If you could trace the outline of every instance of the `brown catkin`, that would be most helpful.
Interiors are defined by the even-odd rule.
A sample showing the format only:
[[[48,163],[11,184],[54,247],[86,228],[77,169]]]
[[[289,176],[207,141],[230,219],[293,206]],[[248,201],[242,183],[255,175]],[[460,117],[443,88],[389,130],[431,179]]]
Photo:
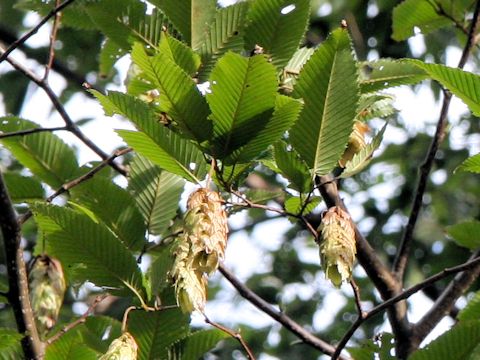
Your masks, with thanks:
[[[41,255],[36,257],[31,267],[29,274],[29,282],[30,300],[32,308],[36,321],[39,333],[43,336],[54,326],[58,317],[60,309],[62,305],[66,286],[62,267],[59,261],[47,255]]]
[[[187,202],[187,211],[184,218],[184,231],[177,239],[176,247],[174,251],[175,261],[170,274],[175,284],[177,302],[184,312],[190,312],[194,310],[203,311],[206,300],[207,282],[207,277],[217,270],[219,262],[223,260],[226,246],[228,229],[227,222],[227,216],[223,208],[223,200],[217,192],[204,188],[200,188],[191,194]]]
[[[350,135],[347,147],[342,157],[339,161],[339,165],[344,168],[348,161],[352,160],[355,154],[356,154],[366,147],[365,136],[369,129],[368,125],[364,123],[359,121],[355,121],[352,132]]]
[[[350,215],[339,207],[335,206],[329,209],[323,214],[321,223],[318,229],[320,246],[320,255],[326,278],[330,279],[335,286],[339,287],[343,281],[349,281],[352,275],[352,271],[356,253],[356,249],[355,232],[351,220]]]

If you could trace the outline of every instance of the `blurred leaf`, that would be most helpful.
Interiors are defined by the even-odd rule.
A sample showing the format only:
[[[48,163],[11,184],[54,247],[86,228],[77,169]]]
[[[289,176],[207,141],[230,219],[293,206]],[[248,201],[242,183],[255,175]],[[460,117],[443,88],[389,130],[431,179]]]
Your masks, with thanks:
[[[358,91],[356,67],[347,30],[343,29],[336,29],[328,38],[313,54],[303,68],[294,90],[295,94],[304,99],[305,105],[295,125],[290,132],[290,140],[292,144],[316,175],[323,175],[329,172],[336,166],[344,151],[350,135],[355,117],[358,99]]]
[[[394,347],[393,340],[393,335],[388,333],[383,333],[378,336],[378,341],[367,340],[362,343],[360,347],[353,348],[353,347],[348,348],[348,352],[353,356],[355,360],[369,360],[373,359],[388,360],[394,360],[398,358],[392,356],[391,352]]]
[[[266,128],[275,103],[275,97],[277,82],[274,67],[268,63],[264,56],[256,56],[245,58],[237,54],[230,52],[219,60],[212,72],[210,79],[212,92],[206,96],[212,112],[214,138],[211,142],[213,155],[217,158],[223,159],[242,146],[247,144],[255,138],[259,131]]]
[[[182,192],[183,192],[184,182],[182,178],[174,174],[163,171],[146,158],[137,155],[130,164],[130,175],[129,188],[133,194],[147,226],[149,233],[156,235],[162,234],[167,228],[171,220],[175,217]]]
[[[284,207],[287,212],[294,214],[307,214],[311,212],[316,207],[321,203],[321,197],[311,197],[305,206],[306,197],[302,197],[292,196],[287,199],[284,204]]]
[[[100,177],[94,177],[88,181],[84,182],[72,189],[73,199],[90,210],[106,225],[116,234],[126,247],[134,251],[139,251],[146,245],[145,236],[146,228],[142,217],[136,206],[135,199],[124,189],[113,183],[111,179]]]
[[[121,335],[121,322],[115,319],[106,316],[94,315],[87,318],[84,324],[81,328],[81,332],[84,343],[89,347],[100,353],[105,353],[112,341]]]
[[[387,126],[387,122],[380,131],[368,145],[359,152],[354,155],[352,159],[345,164],[345,168],[340,177],[344,178],[352,176],[360,172],[367,167],[372,159],[374,151],[380,146],[383,136]]]
[[[78,165],[74,151],[57,136],[49,132],[41,132],[21,137],[16,137],[0,139],[1,143],[26,167],[30,169],[32,173],[44,181],[54,189],[58,188],[66,182],[74,177],[77,172]],[[39,127],[33,122],[12,116],[0,118],[0,130],[4,133],[23,130]]]
[[[168,359],[168,348],[187,335],[189,331],[189,316],[182,313],[179,308],[152,312],[138,311],[134,311],[129,314],[128,328],[130,333],[134,336],[139,348],[138,360]]]
[[[5,172],[3,176],[11,198],[14,203],[23,202],[31,200],[39,200],[44,198],[45,192],[41,185],[42,184],[32,177],[27,177],[16,173],[10,172]]]
[[[263,47],[265,53],[270,55],[273,63],[276,67],[281,68],[285,66],[297,49],[302,39],[307,27],[310,13],[310,0],[271,0],[269,1],[256,1],[252,2],[248,14],[249,24],[245,31],[246,46],[248,50],[254,50],[255,44]]]
[[[438,359],[461,360],[471,360],[478,359],[478,348],[480,341],[480,321],[476,320],[471,320],[471,321],[459,323],[449,330],[431,342],[424,348],[413,353],[409,359],[414,360],[431,360]]]
[[[69,274],[69,278],[82,282],[89,280],[98,286],[113,289],[121,289],[132,288],[140,295],[144,293],[142,282],[142,275],[133,255],[113,234],[108,228],[101,224],[96,223],[86,215],[67,208],[37,203],[31,206],[36,221],[46,238],[46,249],[49,254],[58,258],[62,263],[65,271]]]
[[[480,292],[476,292],[474,297],[469,300],[467,304],[459,313],[457,317],[457,319],[461,322],[465,322],[478,319],[480,318]]]
[[[459,245],[468,248],[472,250],[476,249],[480,247],[480,221],[476,220],[471,220],[460,223],[447,227],[447,232],[455,241]]]
[[[287,144],[282,141],[275,143],[275,161],[281,174],[290,181],[290,187],[295,190],[299,191],[301,193],[306,193],[310,191],[313,178],[307,166],[294,149],[289,149]]]
[[[406,59],[405,62],[410,63],[424,70],[429,74],[431,78],[437,81],[459,98],[467,105],[474,115],[480,116],[480,76],[460,69],[437,64],[428,64],[418,60]]]
[[[78,329],[72,329],[64,334],[56,341],[47,347],[45,355],[45,360],[97,360],[97,353],[88,347],[83,342]]]
[[[22,335],[17,332],[16,330],[4,328],[0,328],[0,358],[7,360],[21,359],[23,355],[21,344]]]
[[[231,336],[224,332],[217,329],[210,329],[208,330],[202,330],[194,332],[189,335],[176,346],[178,348],[177,352],[182,360],[197,360],[203,356],[206,352],[214,348],[220,341],[230,337]]]
[[[454,22],[450,20],[446,17],[439,14],[438,5],[434,2],[427,0],[405,0],[394,8],[392,16],[392,27],[393,31],[392,38],[397,41],[405,40],[416,33],[414,31],[417,26],[421,30],[423,34],[427,34],[440,28],[447,26],[453,26]]]
[[[476,154],[476,155],[470,157],[465,160],[455,171],[466,171],[474,173],[480,173],[480,154]]]
[[[390,59],[378,59],[380,60],[362,63],[360,67],[360,89],[362,93],[369,93],[403,85],[412,85],[428,78],[428,74],[423,70],[416,66],[407,62]]]

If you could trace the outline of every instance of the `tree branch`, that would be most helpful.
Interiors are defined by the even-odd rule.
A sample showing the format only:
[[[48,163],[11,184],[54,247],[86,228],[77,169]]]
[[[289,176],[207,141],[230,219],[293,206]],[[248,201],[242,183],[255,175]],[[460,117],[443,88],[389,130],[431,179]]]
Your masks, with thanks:
[[[8,295],[8,299],[13,310],[18,331],[23,337],[21,341],[24,355],[26,359],[34,359],[39,358],[43,351],[43,345],[39,338],[29,298],[28,280],[25,262],[23,256],[23,251],[20,245],[21,234],[16,215],[1,173],[0,174],[0,225],[2,233],[5,250],[9,286]]]
[[[43,81],[47,82],[48,77],[50,70],[52,66],[55,55],[55,43],[57,35],[59,24],[60,26],[61,13],[57,12],[55,15],[53,24],[50,37],[50,42],[49,46],[48,59],[47,63],[45,67],[45,71],[43,79]],[[60,0],[55,0],[55,7],[57,8],[60,4]]]
[[[451,268],[447,268],[440,272],[426,279],[384,302],[378,305],[369,311],[358,317],[344,336],[337,346],[337,350],[332,359],[335,359],[335,356],[339,354],[356,331],[364,322],[387,309],[400,301],[407,299],[414,294],[451,275],[461,273],[459,272],[471,273],[473,268],[476,272],[475,279],[480,271],[480,256],[478,256],[480,252],[475,253],[469,261]],[[423,318],[427,321],[433,313],[441,314],[442,319],[447,310],[446,306],[444,309],[434,309],[437,305],[435,304]],[[415,326],[413,330],[414,337],[421,335],[419,329],[425,327],[425,336],[431,331],[436,324],[432,327],[430,323],[428,332],[425,325],[421,325],[422,320],[417,323],[418,329]],[[418,342],[417,347],[423,340],[423,338]],[[459,278],[464,274],[459,274]],[[416,332],[419,332],[417,336]],[[445,306],[445,301],[443,303]]]
[[[37,133],[44,132],[51,132],[63,130],[67,130],[67,126],[61,126],[63,127],[43,128],[35,128],[5,133],[0,133],[0,139],[1,139],[18,136],[24,136]]]
[[[90,179],[101,170],[111,163],[118,157],[126,154],[134,150],[131,148],[124,148],[126,149],[116,151],[105,160],[101,163],[83,175],[64,184],[45,200],[48,203],[52,202],[58,196],[65,193],[72,188]],[[32,215],[32,211],[27,211],[23,216],[18,219],[18,223],[21,225],[27,221]]]
[[[335,351],[335,347],[320,339],[305,329],[299,324],[282,312],[276,309],[243,284],[227,269],[221,263],[219,266],[219,270],[222,274],[233,286],[239,293],[243,297],[259,309],[284,326],[287,330],[291,332],[301,339],[304,343],[320,351],[325,354],[332,355]],[[340,359],[346,360],[350,358],[342,356]]]
[[[0,56],[0,63],[7,59],[10,53],[14,51],[17,48],[28,40],[32,36],[37,33],[40,28],[51,18],[61,11],[76,0],[66,0],[58,6],[49,12],[46,16],[42,18],[40,22],[33,28],[16,41],[11,44]]]
[[[23,74],[40,87],[44,91],[59,114],[62,118],[66,125],[67,131],[72,133],[103,160],[107,160],[109,156],[87,137],[83,133],[74,121],[70,117],[54,92],[47,82],[38,77],[38,76],[18,62],[10,58],[5,59],[17,70]],[[112,161],[109,165],[110,165],[122,175],[126,176],[127,172],[124,167]],[[3,50],[0,46],[0,51],[4,51]]]
[[[401,240],[393,265],[393,269],[398,279],[402,280],[405,272],[412,241],[413,234],[421,207],[423,202],[423,196],[425,192],[427,183],[439,145],[443,140],[445,136],[445,130],[448,120],[448,113],[452,95],[448,92],[444,92],[444,98],[435,134],[432,140],[424,162],[420,168],[420,174],[411,209],[409,219]],[[475,35],[477,31],[480,8],[480,1],[477,1],[466,43],[463,50],[462,55],[457,67],[461,69],[464,67],[475,44]]]

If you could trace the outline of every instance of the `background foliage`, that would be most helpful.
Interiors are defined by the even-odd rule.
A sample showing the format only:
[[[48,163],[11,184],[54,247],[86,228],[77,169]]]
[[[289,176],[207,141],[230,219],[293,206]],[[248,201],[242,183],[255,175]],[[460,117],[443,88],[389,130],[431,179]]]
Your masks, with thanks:
[[[58,110],[24,72],[3,61],[0,65],[2,173],[22,226],[22,245],[27,260],[44,251],[62,260],[69,288],[53,335],[82,315],[98,294],[109,293],[84,321],[47,348],[45,359],[96,359],[120,333],[122,317],[128,306],[153,305],[157,296],[165,306],[176,304],[172,286],[166,281],[171,264],[171,239],[180,226],[186,197],[213,169],[212,181],[226,199],[231,221],[231,236],[225,264],[254,292],[325,342],[336,345],[358,317],[355,298],[348,283],[336,290],[325,278],[319,263],[318,248],[309,229],[316,229],[330,200],[316,188],[324,176],[337,175],[341,195],[360,231],[388,269],[394,265],[411,212],[412,202],[432,139],[443,140],[431,157],[431,168],[425,172],[426,187],[413,233],[405,276],[400,275],[401,288],[408,288],[443,270],[475,258],[480,244],[478,199],[479,145],[479,90],[477,36],[468,36],[476,1],[424,0],[391,1],[251,0],[221,8],[215,1],[127,0],[76,0],[64,9],[54,47],[55,53],[48,82],[72,118],[55,115]],[[446,324],[459,323],[424,350],[412,338],[401,340],[399,328],[385,314],[366,319],[351,337],[347,351],[356,359],[391,358],[391,349],[409,342],[412,359],[474,359],[479,343],[477,266],[470,269],[472,279],[449,306]],[[244,358],[244,349],[222,331],[209,327],[201,316],[184,314],[177,308],[153,312],[131,311],[127,327],[139,344],[139,359]],[[235,292],[221,275],[211,278],[206,312],[211,319],[233,329],[241,328],[241,336],[259,359],[314,359],[328,356],[255,308]],[[5,49],[53,9],[56,1],[4,0],[0,4],[0,46]],[[48,59],[51,22],[10,56],[41,79]],[[5,297],[0,305],[1,354],[6,358],[19,358],[21,350],[11,307]],[[388,299],[360,258],[353,277],[360,290],[362,308],[367,311]],[[421,294],[408,301],[410,320],[421,318],[444,293],[453,277],[445,277],[422,288]],[[342,173],[338,166],[356,119],[370,124],[369,145],[348,162]],[[96,130],[114,122],[116,130],[102,136],[114,139],[95,144],[103,150],[103,164],[93,176],[74,182],[100,164],[98,155],[82,161],[91,145],[71,139],[81,131],[94,140]],[[442,101],[452,93],[467,106],[456,104],[439,136],[435,135],[436,119],[420,109],[428,100],[439,115]],[[474,42],[466,69],[454,68],[469,40]],[[7,266],[0,266],[0,290],[8,296]],[[9,137],[3,134],[57,126],[62,128]],[[96,104],[94,119],[82,113],[83,104]],[[110,150],[114,155],[122,173],[107,165]],[[46,107],[44,119],[33,116],[36,106]],[[422,103],[407,104],[413,94],[421,94]],[[45,200],[59,189],[63,193],[48,205]],[[202,94],[197,85],[208,80],[210,85]],[[348,30],[339,25],[345,18]],[[7,264],[4,251],[0,263]]]

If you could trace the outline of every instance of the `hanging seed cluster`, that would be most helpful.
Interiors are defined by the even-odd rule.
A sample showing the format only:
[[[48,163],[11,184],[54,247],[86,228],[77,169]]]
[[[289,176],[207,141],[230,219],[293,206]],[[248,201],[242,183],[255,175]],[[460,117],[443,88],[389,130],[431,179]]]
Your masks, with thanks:
[[[363,122],[355,121],[352,132],[350,135],[347,147],[342,157],[339,161],[339,165],[342,167],[345,167],[347,162],[351,160],[354,156],[356,154],[366,147],[365,135],[369,130],[368,125]]]
[[[62,305],[66,286],[63,271],[61,264],[58,260],[46,255],[41,255],[34,260],[29,273],[29,282],[30,300],[33,312],[36,320],[39,333],[43,336],[54,326],[58,317],[60,309]]]
[[[99,360],[136,360],[137,358],[138,347],[136,342],[132,335],[128,332],[124,332],[121,336],[113,341],[110,345],[106,353],[99,358]]]
[[[335,286],[339,287],[343,281],[349,281],[352,275],[352,271],[356,253],[355,232],[351,220],[350,215],[339,207],[334,206],[329,209],[323,214],[321,223],[318,229],[320,248],[320,255],[326,278],[332,281]]]
[[[183,312],[190,312],[194,310],[203,311],[206,300],[207,276],[212,274],[218,268],[219,262],[223,260],[227,239],[228,228],[226,214],[222,206],[223,200],[217,192],[204,188],[200,188],[190,195],[187,204],[187,211],[184,218],[184,232],[178,237],[174,251],[175,261],[170,274],[175,284],[177,302]]]

